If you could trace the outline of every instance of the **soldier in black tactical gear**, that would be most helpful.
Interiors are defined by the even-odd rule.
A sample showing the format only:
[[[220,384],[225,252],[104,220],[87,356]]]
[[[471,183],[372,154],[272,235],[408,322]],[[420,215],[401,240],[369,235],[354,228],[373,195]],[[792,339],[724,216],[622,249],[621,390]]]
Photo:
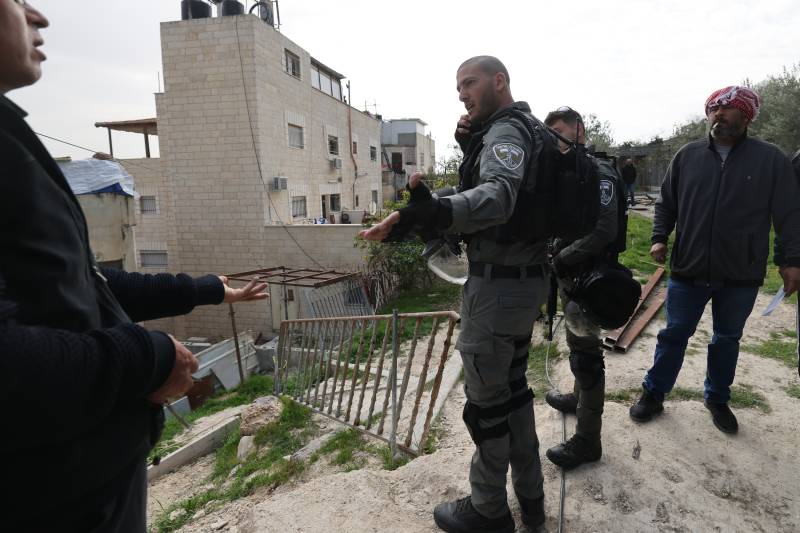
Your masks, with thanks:
[[[525,525],[536,527],[544,522],[543,482],[533,410],[533,396],[525,377],[533,325],[546,296],[545,269],[546,243],[517,239],[509,221],[519,209],[531,208],[517,202],[521,188],[535,179],[538,158],[542,148],[541,129],[529,132],[520,116],[525,115],[538,124],[526,103],[512,100],[508,71],[497,58],[479,55],[464,62],[457,71],[457,89],[468,113],[459,120],[455,137],[464,151],[459,188],[431,194],[416,175],[409,180],[412,196],[408,207],[389,215],[382,223],[360,234],[371,240],[394,239],[411,230],[421,235],[438,233],[462,235],[467,244],[470,274],[463,291],[461,332],[457,345],[463,359],[466,400],[464,420],[476,447],[470,470],[471,495],[466,498],[438,505],[433,513],[437,525],[445,531],[466,533],[513,532],[516,526],[509,510],[506,491],[507,471],[511,467],[513,484]]]
[[[599,460],[602,454],[600,435],[601,431],[605,382],[603,353],[600,329],[570,296],[569,291],[562,290],[561,295],[566,325],[566,338],[570,353],[570,367],[575,378],[573,392],[563,394],[556,390],[549,391],[546,396],[547,403],[559,411],[577,414],[576,434],[566,442],[550,448],[546,454],[551,462],[565,469],[573,468],[583,463]],[[588,235],[572,242],[555,241],[552,265],[560,285],[568,285],[577,277],[590,271],[601,262],[616,264],[618,251],[624,250],[626,205],[622,197],[621,180],[610,161],[596,157],[600,179],[600,210],[596,228]],[[581,116],[570,107],[563,107],[548,114],[544,123],[569,140],[584,144],[585,129]],[[562,142],[561,150],[569,150],[569,146]]]

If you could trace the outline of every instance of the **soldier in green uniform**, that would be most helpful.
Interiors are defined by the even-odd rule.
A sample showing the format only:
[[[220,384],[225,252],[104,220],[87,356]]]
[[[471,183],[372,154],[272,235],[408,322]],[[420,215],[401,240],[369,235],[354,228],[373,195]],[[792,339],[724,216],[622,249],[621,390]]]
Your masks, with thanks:
[[[566,442],[547,449],[547,456],[550,461],[565,469],[573,468],[583,463],[599,460],[602,454],[600,435],[601,431],[605,383],[603,353],[600,327],[592,322],[563,289],[560,294],[565,315],[567,344],[570,351],[570,367],[575,379],[573,392],[562,394],[556,390],[549,391],[546,396],[547,403],[559,411],[577,414],[576,434]],[[596,157],[600,182],[600,208],[596,228],[589,234],[572,242],[555,241],[552,266],[561,282],[592,270],[599,260],[616,264],[619,251],[624,250],[625,228],[624,219],[626,206],[620,203],[620,178],[610,161]],[[585,130],[581,116],[570,107],[563,107],[548,114],[544,122],[567,139],[581,144],[585,144]],[[567,145],[561,143],[562,150],[569,149]]]
[[[470,469],[471,496],[438,505],[434,511],[435,524],[447,532],[514,532],[515,524],[509,509],[506,492],[507,472],[510,464],[514,489],[521,507],[524,524],[536,527],[544,522],[543,483],[532,401],[525,374],[533,325],[546,296],[545,270],[546,242],[530,242],[514,237],[521,233],[508,222],[517,210],[531,207],[517,204],[519,189],[534,178],[543,141],[527,130],[518,114],[531,114],[528,104],[512,99],[508,71],[498,59],[484,55],[466,60],[457,70],[457,90],[467,112],[458,122],[456,138],[464,151],[459,188],[430,193],[417,175],[410,179],[411,197],[408,207],[389,215],[382,223],[361,233],[366,239],[381,240],[421,227],[447,234],[462,235],[467,244],[470,274],[463,290],[461,333],[457,345],[463,360],[466,398],[464,420],[476,446]]]

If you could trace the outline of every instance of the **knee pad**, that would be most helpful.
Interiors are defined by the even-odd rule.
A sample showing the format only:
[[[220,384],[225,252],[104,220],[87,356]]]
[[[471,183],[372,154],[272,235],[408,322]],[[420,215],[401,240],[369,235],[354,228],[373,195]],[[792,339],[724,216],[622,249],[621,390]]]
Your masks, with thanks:
[[[571,371],[582,390],[588,390],[594,388],[604,375],[604,361],[602,357],[593,356],[589,356],[581,354],[572,354],[569,358]]]
[[[480,445],[484,440],[500,437],[510,432],[510,428],[507,419],[510,412],[521,408],[531,403],[534,397],[533,391],[529,388],[525,393],[515,396],[503,404],[487,407],[480,407],[471,402],[467,401],[463,410],[462,417],[473,441],[476,445]],[[481,419],[494,419],[503,418],[501,422],[485,428],[481,427],[480,423]]]

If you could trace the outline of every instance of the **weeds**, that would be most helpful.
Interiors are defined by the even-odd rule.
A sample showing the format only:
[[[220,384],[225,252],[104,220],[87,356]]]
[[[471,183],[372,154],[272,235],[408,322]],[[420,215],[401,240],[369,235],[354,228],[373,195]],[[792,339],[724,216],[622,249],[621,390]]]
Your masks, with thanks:
[[[765,397],[761,394],[753,390],[751,385],[743,384],[731,386],[731,397],[729,403],[730,407],[743,408],[751,408],[760,410],[765,413],[769,413],[771,409]],[[690,389],[679,387],[675,387],[668,396],[668,400],[687,401],[704,401],[704,394],[703,390],[697,389]]]
[[[313,430],[310,410],[285,398],[281,398],[284,407],[278,420],[260,429],[255,436],[255,442],[266,449],[265,453],[255,453],[237,467],[237,452],[240,436],[238,427],[228,435],[224,443],[216,452],[214,468],[209,480],[215,486],[192,497],[172,505],[165,509],[154,525],[156,531],[165,533],[178,529],[190,521],[201,508],[212,511],[223,504],[251,494],[257,489],[265,486],[276,487],[286,482],[304,470],[305,464],[285,460],[284,457],[298,451],[309,438]]]
[[[253,375],[238,387],[229,391],[220,391],[206,401],[200,408],[185,415],[185,420],[190,423],[198,419],[218,412],[231,407],[248,404],[257,398],[273,393],[273,381],[271,377],[258,375]],[[163,457],[179,448],[181,444],[174,441],[175,437],[184,432],[184,427],[174,418],[169,418],[166,422],[160,439],[148,457],[149,464],[155,456]]]
[[[529,386],[533,389],[534,393],[537,397],[543,398],[547,391],[551,388],[547,378],[545,365],[549,363],[549,368],[553,368],[554,361],[561,356],[557,344],[553,341],[549,354],[547,352],[549,341],[544,341],[531,347],[529,352],[528,369],[527,374]]]
[[[790,384],[785,390],[787,394],[791,397],[798,399],[800,399],[800,385],[796,384]]]
[[[767,358],[777,360],[782,362],[788,366],[793,367],[797,365],[797,352],[796,343],[792,341],[781,340],[781,335],[773,332],[770,339],[763,341],[758,344],[744,346],[743,349],[748,352]]]

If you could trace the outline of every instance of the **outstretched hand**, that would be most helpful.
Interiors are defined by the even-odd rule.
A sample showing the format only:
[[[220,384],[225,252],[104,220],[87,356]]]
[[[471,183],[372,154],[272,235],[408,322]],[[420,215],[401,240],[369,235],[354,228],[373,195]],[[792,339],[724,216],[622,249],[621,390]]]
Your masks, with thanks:
[[[399,211],[394,211],[378,224],[368,229],[362,230],[358,233],[358,237],[371,241],[382,241],[387,238],[395,227],[401,221],[401,215]],[[408,186],[409,189],[415,189],[422,181],[423,174],[419,172],[415,172],[409,179]]]
[[[259,282],[256,280],[251,280],[248,284],[241,288],[235,288],[229,287],[227,276],[218,276],[223,284],[225,292],[223,302],[226,303],[232,303],[261,300],[268,298],[269,294],[264,291],[268,285],[266,282]]]

